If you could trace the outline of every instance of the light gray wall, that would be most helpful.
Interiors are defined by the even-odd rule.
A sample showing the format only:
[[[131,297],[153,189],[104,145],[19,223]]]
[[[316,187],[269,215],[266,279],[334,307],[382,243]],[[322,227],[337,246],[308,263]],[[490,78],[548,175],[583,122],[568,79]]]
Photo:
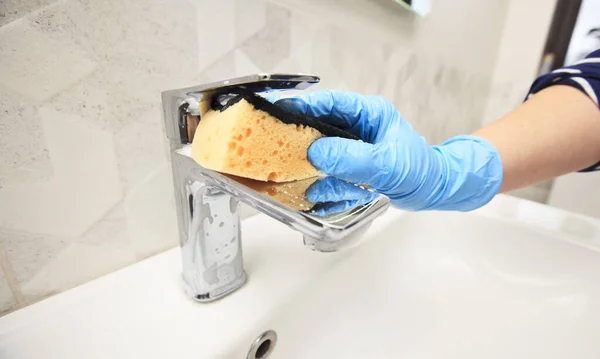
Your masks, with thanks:
[[[501,32],[504,25],[506,0],[474,0],[434,1],[431,15],[423,20],[388,0],[277,0],[147,0],[141,1],[51,0],[2,1],[0,5],[0,305],[2,313],[65,290],[177,245],[176,225],[169,164],[160,111],[160,92],[166,89],[197,84],[262,71],[308,72],[323,76],[322,88],[346,89],[387,96],[413,125],[434,143],[453,135],[471,131],[481,124]]]
[[[483,125],[487,124],[500,118],[508,113],[522,103],[532,83],[538,75],[544,48],[557,0],[529,0],[527,1],[511,1],[507,3],[508,6],[504,28],[499,42],[496,62],[485,112],[483,118]],[[545,203],[548,197],[552,181],[547,181],[542,183],[512,191],[508,194],[540,202]]]

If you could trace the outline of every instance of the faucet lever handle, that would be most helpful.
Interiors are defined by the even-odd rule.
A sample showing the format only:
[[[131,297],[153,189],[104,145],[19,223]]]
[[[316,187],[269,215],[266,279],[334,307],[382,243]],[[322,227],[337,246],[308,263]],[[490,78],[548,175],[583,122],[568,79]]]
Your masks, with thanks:
[[[241,89],[254,92],[265,92],[275,90],[304,90],[320,81],[319,76],[304,74],[277,74],[259,73],[259,74],[243,77],[223,81],[215,84],[214,90],[221,92],[225,92],[230,90]],[[210,86],[214,84],[207,84]]]
[[[320,78],[318,76],[306,74],[278,74],[261,73],[257,74],[230,79],[201,85],[180,90],[179,92],[185,92],[186,96],[202,97],[207,94],[212,94],[216,92],[222,93],[230,91],[243,90],[255,92],[264,92],[278,90],[304,90],[313,85],[320,82]]]
[[[320,82],[320,78],[314,75],[304,74],[279,74],[260,73],[246,76],[185,88],[165,91],[162,94],[163,108],[167,137],[179,145],[191,142],[194,133],[188,133],[188,114],[195,116],[200,115],[204,112],[200,109],[200,102],[209,103],[215,94],[223,94],[239,92],[240,90],[258,93],[263,92],[283,90],[304,90],[315,84]]]

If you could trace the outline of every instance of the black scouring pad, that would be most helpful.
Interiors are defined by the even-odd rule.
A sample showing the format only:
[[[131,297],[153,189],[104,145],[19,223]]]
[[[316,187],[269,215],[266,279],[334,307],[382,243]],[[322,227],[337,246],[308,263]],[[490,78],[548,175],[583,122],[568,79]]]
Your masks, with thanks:
[[[292,124],[308,126],[317,130],[327,137],[338,137],[356,140],[361,139],[352,133],[310,117],[287,111],[263,98],[251,92],[247,91],[238,90],[238,93],[231,97],[223,104],[217,100],[220,96],[215,96],[212,105],[213,109],[218,110],[222,112],[231,106],[244,99],[254,107],[259,110],[266,112],[270,115],[287,124]]]

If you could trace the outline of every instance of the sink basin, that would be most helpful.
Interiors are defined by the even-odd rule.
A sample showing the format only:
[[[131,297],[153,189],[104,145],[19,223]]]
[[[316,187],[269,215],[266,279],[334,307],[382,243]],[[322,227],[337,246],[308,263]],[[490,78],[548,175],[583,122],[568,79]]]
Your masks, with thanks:
[[[263,215],[253,217],[243,222],[243,247],[249,279],[245,286],[230,296],[210,304],[198,304],[188,299],[180,288],[178,248],[0,318],[0,358],[42,358],[176,358],[245,359],[251,344],[263,331],[272,330],[278,335],[270,359],[315,358],[579,358],[600,358],[600,222],[527,201],[499,196],[490,205],[471,213],[428,212],[415,214],[391,209],[372,224],[358,247],[332,254],[315,253],[303,248],[300,234]]]
[[[310,289],[299,294],[279,309],[265,326],[277,331],[278,339],[272,358],[553,358],[600,358],[600,252],[570,240],[566,236],[514,222],[472,214],[430,212],[406,215],[372,234],[374,238],[322,277]]]

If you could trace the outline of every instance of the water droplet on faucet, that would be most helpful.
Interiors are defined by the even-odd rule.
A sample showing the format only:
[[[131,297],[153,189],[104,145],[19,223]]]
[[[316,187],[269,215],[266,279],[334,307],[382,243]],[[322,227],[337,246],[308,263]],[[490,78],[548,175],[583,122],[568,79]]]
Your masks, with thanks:
[[[237,212],[238,206],[238,201],[232,197],[230,197],[229,201],[230,211],[233,215],[234,214]]]

